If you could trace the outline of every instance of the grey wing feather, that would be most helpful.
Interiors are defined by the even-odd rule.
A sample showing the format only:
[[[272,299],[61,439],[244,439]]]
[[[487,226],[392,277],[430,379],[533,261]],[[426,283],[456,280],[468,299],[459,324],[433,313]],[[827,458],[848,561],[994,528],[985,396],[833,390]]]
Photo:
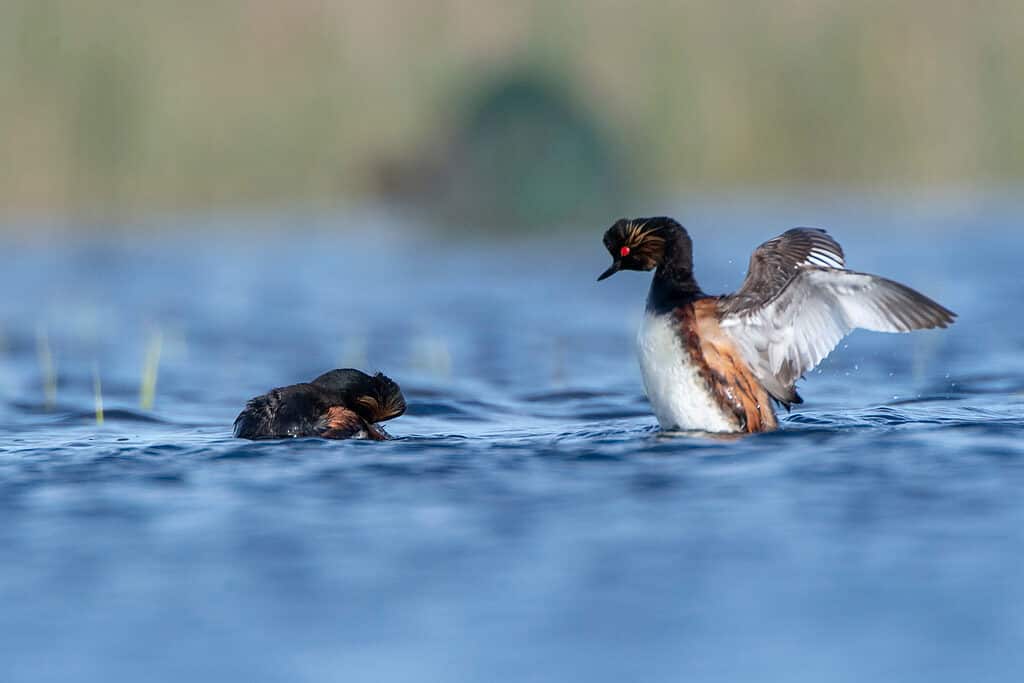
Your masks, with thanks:
[[[764,244],[755,251],[746,280],[738,293],[722,300],[722,326],[736,343],[758,379],[773,397],[785,404],[799,402],[794,382],[824,359],[847,334],[858,328],[884,332],[900,332],[949,326],[956,315],[927,297],[899,283],[873,275],[845,270],[841,247],[822,231],[796,228]],[[824,265],[827,260],[841,265]]]
[[[794,228],[760,245],[751,255],[746,278],[740,289],[722,302],[723,312],[727,313],[748,310],[764,304],[781,292],[792,279],[798,276],[802,267],[813,266],[841,269],[845,267],[845,259],[842,247],[823,230],[815,228]]]

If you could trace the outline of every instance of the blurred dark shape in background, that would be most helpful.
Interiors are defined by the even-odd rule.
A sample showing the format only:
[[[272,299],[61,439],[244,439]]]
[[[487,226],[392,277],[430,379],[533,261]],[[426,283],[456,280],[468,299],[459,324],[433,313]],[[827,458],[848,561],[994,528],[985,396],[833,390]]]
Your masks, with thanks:
[[[870,192],[923,187],[1007,187],[1024,179],[1024,6],[1017,0],[975,4],[942,0],[820,0],[602,3],[585,0],[476,1],[230,0],[214,3],[132,3],[121,0],[6,0],[0,8],[0,200],[6,218],[39,213],[74,219],[187,211],[352,205],[386,189],[387,196],[429,196],[437,218],[494,226],[566,222],[631,188],[646,198],[721,191],[824,186]]]
[[[556,81],[550,74],[528,69],[518,69],[488,77],[470,87],[465,95],[454,98],[457,105],[449,133],[437,137],[445,142],[410,159],[383,164],[377,177],[379,194],[384,201],[401,201],[423,210],[442,225],[477,231],[551,227],[599,222],[621,209],[629,194],[629,179],[613,142],[567,83]]]

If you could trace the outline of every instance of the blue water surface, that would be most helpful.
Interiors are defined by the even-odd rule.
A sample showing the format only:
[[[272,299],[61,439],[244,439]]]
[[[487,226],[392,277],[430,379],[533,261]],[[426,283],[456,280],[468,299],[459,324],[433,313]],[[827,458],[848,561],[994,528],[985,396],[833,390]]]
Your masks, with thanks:
[[[794,202],[756,196],[662,206],[692,228],[700,283],[715,294],[739,286],[751,248],[794,224],[826,226],[844,244],[850,267],[885,274],[920,289],[961,314],[951,330],[907,335],[853,334],[801,386],[806,402],[784,418],[781,432],[731,440],[659,435],[644,398],[632,345],[650,275],[630,272],[596,283],[609,258],[600,243],[602,229],[496,240],[435,233],[383,211],[196,216],[150,221],[139,229],[87,237],[34,226],[42,237],[4,239],[0,341],[0,681],[495,681],[643,680],[916,681],[1018,680],[1024,666],[1024,350],[1021,203],[1012,199],[936,196],[912,201],[807,197]],[[396,440],[385,443],[302,440],[250,443],[231,438],[230,424],[248,397],[342,365],[384,371],[400,382],[409,401],[409,413],[388,425]],[[142,408],[148,364],[153,404]],[[97,424],[96,393],[102,394],[104,423]]]

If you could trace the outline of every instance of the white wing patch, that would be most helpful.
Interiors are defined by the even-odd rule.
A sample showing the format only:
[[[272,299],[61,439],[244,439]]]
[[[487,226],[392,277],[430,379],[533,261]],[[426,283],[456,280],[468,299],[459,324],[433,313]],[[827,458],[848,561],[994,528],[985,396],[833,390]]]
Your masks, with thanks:
[[[784,397],[791,395],[794,382],[822,361],[849,332],[858,328],[882,332],[906,332],[911,330],[946,326],[952,322],[953,314],[928,298],[903,285],[877,276],[837,269],[802,265],[797,275],[780,293],[764,306],[725,316],[720,323],[734,341],[760,381],[773,396]],[[814,250],[808,259],[835,259],[835,254],[820,255]]]
[[[845,267],[843,256],[831,250],[818,246],[814,246],[810,251],[805,262],[806,265],[819,266],[828,268],[841,269]]]

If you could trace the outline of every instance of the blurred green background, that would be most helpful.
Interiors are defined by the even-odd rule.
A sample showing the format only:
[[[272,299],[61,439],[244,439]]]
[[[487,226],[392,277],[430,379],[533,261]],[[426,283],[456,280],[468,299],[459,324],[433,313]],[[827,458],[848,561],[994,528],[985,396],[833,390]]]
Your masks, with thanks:
[[[783,0],[770,2],[448,1],[233,0],[162,2],[111,0],[0,0],[0,202],[6,214],[101,215],[379,200],[426,206],[441,220],[546,224],[573,220],[642,197],[736,188],[820,185],[862,188],[1007,185],[1024,178],[1024,2]]]

